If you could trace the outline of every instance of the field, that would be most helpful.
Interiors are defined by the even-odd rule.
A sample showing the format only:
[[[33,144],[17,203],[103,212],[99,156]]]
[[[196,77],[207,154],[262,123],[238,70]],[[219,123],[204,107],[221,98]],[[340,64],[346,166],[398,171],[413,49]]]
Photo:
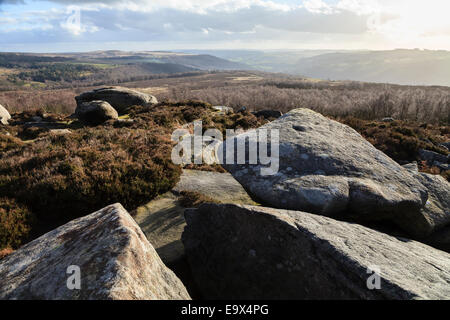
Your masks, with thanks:
[[[243,106],[251,111],[265,109],[274,109],[286,112],[292,109],[302,107],[310,108],[330,116],[339,117],[353,116],[365,120],[379,120],[385,117],[392,117],[401,120],[447,125],[450,121],[450,87],[407,86],[341,81],[324,81],[256,71],[196,71],[198,72],[179,73],[168,75],[154,75],[152,79],[124,82],[119,84],[155,95],[161,101],[174,101],[190,99],[205,101],[214,105],[225,105],[238,109]],[[0,103],[13,112],[41,108],[46,111],[69,114],[73,112],[76,106],[74,98],[77,94],[100,86],[75,86],[71,88],[53,89],[40,89],[32,88],[4,91],[0,92]],[[117,85],[117,81],[105,82],[101,85]]]

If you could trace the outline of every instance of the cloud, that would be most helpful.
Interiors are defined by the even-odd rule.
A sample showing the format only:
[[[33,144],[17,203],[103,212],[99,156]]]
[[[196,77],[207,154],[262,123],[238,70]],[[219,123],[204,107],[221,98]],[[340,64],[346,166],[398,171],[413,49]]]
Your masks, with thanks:
[[[29,0],[24,4],[19,0],[0,0],[0,4],[17,5],[21,10],[3,11],[0,21],[0,43],[25,42],[30,41],[47,43],[62,41],[103,43],[101,42],[142,41],[184,43],[244,43],[255,40],[261,44],[282,40],[288,46],[300,45],[305,41],[323,41],[323,45],[336,45],[343,39],[350,39],[363,45],[384,42],[388,43],[395,42],[406,46],[415,45],[427,37],[426,43],[437,42],[450,35],[450,24],[446,16],[450,8],[446,0],[355,0],[305,0],[301,1],[267,0],[84,0],[78,1],[56,0],[46,1],[46,10],[35,10],[42,2]],[[80,10],[79,19],[68,11],[75,2]],[[34,11],[29,8],[33,4]]]
[[[169,32],[196,32],[207,34],[204,30],[213,30],[225,32],[250,32],[257,27],[276,29],[281,31],[324,33],[363,33],[367,28],[365,19],[347,10],[341,10],[333,12],[319,0],[309,0],[304,7],[290,7],[272,2],[259,0],[210,0],[190,1],[168,0],[162,1],[158,0],[150,1],[141,0],[115,1],[104,1],[100,4],[96,1],[85,0],[76,3],[81,12],[79,29],[74,28],[73,16],[60,12],[59,18],[49,18],[47,12],[35,13],[36,26],[40,24],[42,20],[46,20],[68,31],[79,34],[91,30],[116,31],[118,25],[123,27],[120,29],[134,30],[139,33],[148,31],[161,34]],[[70,3],[70,1],[54,0],[59,3]],[[72,19],[72,23],[67,23],[64,19]],[[170,31],[165,27],[171,25]]]

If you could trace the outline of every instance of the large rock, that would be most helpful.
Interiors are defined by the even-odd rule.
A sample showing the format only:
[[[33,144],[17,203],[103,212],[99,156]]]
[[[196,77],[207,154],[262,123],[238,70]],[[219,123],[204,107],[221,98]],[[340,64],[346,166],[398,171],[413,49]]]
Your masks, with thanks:
[[[450,255],[418,242],[390,236],[359,225],[334,220],[330,218],[306,213],[259,207],[231,205],[204,204],[198,209],[185,210],[187,226],[183,235],[183,240],[194,277],[203,295],[211,299],[448,299],[450,295]],[[374,272],[380,275],[379,287]]]
[[[73,221],[50,232],[35,240],[0,261],[0,299],[189,299],[189,295],[180,280],[163,263],[136,223],[120,204],[115,204],[82,218]],[[69,277],[75,275],[69,266],[79,266],[81,289],[68,290],[67,283],[76,284]],[[73,274],[68,274],[68,270]]]
[[[233,108],[226,106],[213,106],[212,108],[217,111],[221,114],[229,114],[234,113],[234,112]]]
[[[240,184],[235,180],[231,174],[227,173],[202,171],[198,170],[192,170],[184,169],[179,181],[172,191],[179,193],[183,191],[198,192],[217,201],[224,203],[247,204],[256,204],[249,196]]]
[[[419,154],[420,158],[426,161],[428,165],[433,165],[435,161],[436,162],[441,163],[446,163],[449,161],[450,157],[433,151],[421,149],[420,151],[419,149]]]
[[[108,87],[98,89],[88,92],[86,92],[76,97],[77,105],[87,102],[95,100],[101,100],[106,101],[117,110],[120,115],[129,107],[134,105],[138,105],[147,107],[158,103],[157,99],[153,96],[130,89],[121,87]]]
[[[184,169],[179,181],[173,190],[157,197],[147,204],[138,208],[135,213],[134,218],[165,264],[171,265],[183,257],[184,253],[184,248],[180,238],[186,224],[184,218],[184,208],[180,201],[182,192],[194,192],[210,198],[217,202],[226,203],[249,204],[256,205],[237,181],[228,173],[210,172]]]
[[[76,115],[78,119],[85,123],[93,125],[97,125],[103,123],[108,120],[118,119],[118,113],[108,102],[96,100],[97,101],[85,102],[78,105],[75,111],[75,115]]]
[[[0,106],[0,124],[7,125],[8,125],[8,120],[12,119],[11,118],[10,114],[9,114],[8,110],[1,105]]]
[[[262,175],[261,164],[249,164],[248,147],[246,149],[246,164],[225,164],[224,166],[244,187],[253,197],[272,207],[304,211],[329,216],[339,216],[345,219],[352,215],[354,219],[371,221],[378,220],[391,220],[414,235],[423,235],[429,232],[429,224],[420,211],[427,199],[427,190],[409,172],[376,148],[350,127],[329,119],[309,109],[295,109],[276,120],[261,127],[260,129],[279,130],[279,171],[273,175]],[[234,137],[235,145],[249,136],[251,131]],[[224,142],[225,147],[230,139]]]
[[[440,229],[450,224],[450,183],[443,178],[442,176],[429,174],[420,172],[420,173],[415,174],[416,179],[427,188],[429,196],[427,201],[422,211],[433,231]]]
[[[414,174],[418,174],[419,173],[419,169],[418,164],[416,161],[402,165],[403,168],[407,169],[410,173]]]
[[[268,109],[266,110],[262,110],[254,112],[252,113],[257,117],[262,117],[266,119],[274,118],[278,118],[282,116],[282,112],[277,110],[272,110]]]
[[[447,142],[440,144],[440,146],[445,148],[450,151],[450,141],[448,142]]]

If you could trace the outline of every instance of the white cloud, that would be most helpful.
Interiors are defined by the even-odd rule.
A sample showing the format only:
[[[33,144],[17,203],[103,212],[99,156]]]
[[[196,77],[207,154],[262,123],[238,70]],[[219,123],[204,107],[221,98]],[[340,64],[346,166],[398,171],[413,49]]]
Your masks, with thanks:
[[[76,2],[81,9],[80,25],[69,20],[70,16],[65,10],[65,6],[74,2],[65,0],[53,0],[58,9],[43,11],[26,11],[27,6],[22,6],[25,11],[11,13],[3,12],[0,21],[0,34],[7,32],[10,36],[0,36],[0,44],[19,39],[29,40],[39,36],[42,41],[56,41],[70,37],[74,41],[156,41],[185,42],[187,38],[193,42],[208,41],[208,43],[227,43],[231,41],[243,43],[254,41],[258,43],[277,41],[281,39],[286,43],[285,47],[312,43],[325,46],[341,46],[380,47],[384,46],[405,47],[445,47],[450,49],[450,19],[447,18],[450,7],[450,1],[444,0],[340,0],[331,2],[324,0],[305,0],[296,2],[282,3],[272,0],[116,0],[109,1],[87,0]],[[345,38],[353,43],[337,42]]]
[[[303,6],[309,11],[314,13],[323,14],[330,14],[336,11],[330,6],[321,0],[306,0],[303,2]]]
[[[447,0],[384,0],[341,0],[336,6],[359,14],[369,14],[368,22],[369,32],[382,35],[389,41],[398,43],[398,46],[416,46],[421,47],[420,43],[427,43],[434,42],[436,47],[440,43],[442,47],[448,44],[442,41],[446,38],[450,38],[450,20],[448,17],[450,10],[450,2]]]

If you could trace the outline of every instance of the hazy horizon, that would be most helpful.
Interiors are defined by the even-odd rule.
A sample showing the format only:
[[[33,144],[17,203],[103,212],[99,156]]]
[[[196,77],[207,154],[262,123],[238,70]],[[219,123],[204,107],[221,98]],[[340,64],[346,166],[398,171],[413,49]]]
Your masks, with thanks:
[[[320,51],[327,52],[379,52],[401,50],[431,51],[429,52],[437,51],[450,52],[450,50],[440,49],[429,49],[415,48],[411,49],[405,48],[398,48],[386,50],[367,49],[363,48],[359,49],[316,49],[312,48],[298,49],[281,48],[267,49],[255,49],[237,48],[233,49],[219,48],[191,48],[169,49],[160,48],[158,49],[139,49],[131,50],[133,49],[111,48],[86,50],[72,51],[32,51],[34,50],[26,51],[9,51],[0,49],[0,52],[5,53],[15,53],[38,54],[77,54],[107,51],[137,52],[165,52],[188,53],[196,51],[202,52],[203,51],[227,51],[231,52],[235,51],[254,52],[294,52]]]

